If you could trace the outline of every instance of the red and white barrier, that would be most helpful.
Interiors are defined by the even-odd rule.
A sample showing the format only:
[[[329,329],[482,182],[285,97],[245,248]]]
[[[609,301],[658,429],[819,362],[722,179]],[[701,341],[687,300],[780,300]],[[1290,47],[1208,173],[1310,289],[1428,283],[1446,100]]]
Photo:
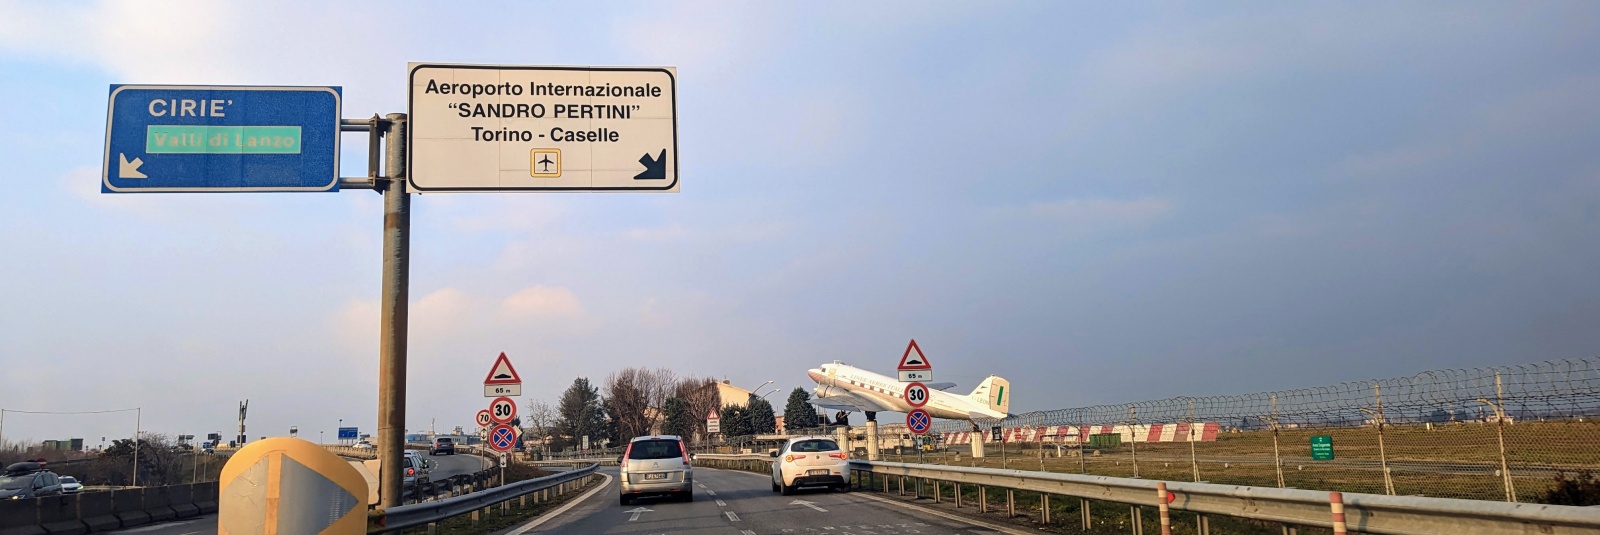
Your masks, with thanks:
[[[1006,443],[1029,442],[1052,444],[1088,443],[1091,434],[1119,434],[1123,443],[1132,442],[1146,443],[1159,442],[1215,442],[1220,431],[1220,423],[1209,422],[1192,424],[1186,423],[1150,424],[1131,426],[1125,425],[1066,426],[1022,427],[1006,428],[1001,431]],[[945,443],[951,445],[970,444],[974,439],[993,444],[992,435],[986,432],[951,432],[940,434]]]

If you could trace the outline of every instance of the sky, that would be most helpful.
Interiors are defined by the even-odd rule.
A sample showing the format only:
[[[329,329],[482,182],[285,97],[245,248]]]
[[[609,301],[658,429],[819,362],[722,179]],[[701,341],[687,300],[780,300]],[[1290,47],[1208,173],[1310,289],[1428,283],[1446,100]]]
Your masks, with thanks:
[[[371,433],[376,420],[381,197],[373,193],[103,194],[98,190],[109,84],[340,85],[348,119],[405,110],[407,62],[675,67],[677,71],[681,193],[437,193],[413,198],[407,428],[466,426],[486,402],[479,385],[496,355],[507,352],[525,380],[521,401],[552,400],[578,376],[597,380],[630,365],[727,379],[738,386],[810,387],[804,370],[837,359],[887,374],[914,337],[942,380],[965,392],[990,373],[1008,377],[1016,392],[1012,412],[1306,387],[1436,370],[1595,356],[1600,338],[1600,4],[1588,2],[1298,2],[1294,3],[826,2],[795,5],[736,2],[477,3],[383,2],[0,2],[0,301],[0,407],[9,411],[92,411],[140,407],[138,413],[60,416],[6,412],[5,438],[127,437],[137,427],[170,434],[234,433],[238,401],[250,399],[249,436],[333,434],[340,421]],[[363,137],[344,136],[343,175],[366,175]]]

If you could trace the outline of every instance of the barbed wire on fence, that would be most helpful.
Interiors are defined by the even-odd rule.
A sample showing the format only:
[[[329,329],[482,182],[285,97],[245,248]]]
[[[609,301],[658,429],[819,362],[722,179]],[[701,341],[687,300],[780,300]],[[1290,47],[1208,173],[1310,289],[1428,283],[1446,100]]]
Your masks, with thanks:
[[[1600,356],[1511,366],[1429,371],[1406,377],[1349,382],[1328,386],[1237,395],[1171,398],[1014,414],[1001,423],[1002,427],[1107,425],[1137,423],[1218,422],[1228,429],[1270,429],[1273,425],[1303,427],[1354,427],[1374,424],[1380,408],[1385,424],[1467,421],[1495,421],[1497,406],[1512,420],[1557,420],[1586,419],[1600,416]],[[948,420],[937,423],[934,432],[958,432],[971,430],[969,422]]]

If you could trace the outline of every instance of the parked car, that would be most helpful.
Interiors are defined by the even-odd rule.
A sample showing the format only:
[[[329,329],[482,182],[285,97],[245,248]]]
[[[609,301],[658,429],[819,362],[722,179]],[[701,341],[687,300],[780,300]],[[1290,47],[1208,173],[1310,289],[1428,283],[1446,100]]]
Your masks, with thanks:
[[[631,439],[620,463],[620,504],[626,506],[636,498],[647,496],[664,496],[675,497],[685,501],[693,501],[693,474],[688,452],[680,437],[671,435],[653,435]]]
[[[366,440],[361,440],[352,446],[353,448],[358,449],[375,449],[375,446]]]
[[[836,441],[830,437],[808,436],[791,438],[776,452],[772,453],[773,459],[771,477],[772,491],[787,495],[791,494],[800,487],[829,487],[841,492],[848,491],[850,471],[849,464],[849,454],[841,450]]]
[[[76,494],[82,491],[82,485],[72,476],[60,476],[60,480],[64,494]]]
[[[454,442],[451,438],[441,437],[435,440],[429,451],[429,455],[438,455],[442,454],[455,455],[455,446]]]
[[[4,475],[0,475],[0,499],[20,499],[63,495],[63,490],[59,476],[53,472],[45,469],[45,464],[40,462],[19,462],[6,467]]]

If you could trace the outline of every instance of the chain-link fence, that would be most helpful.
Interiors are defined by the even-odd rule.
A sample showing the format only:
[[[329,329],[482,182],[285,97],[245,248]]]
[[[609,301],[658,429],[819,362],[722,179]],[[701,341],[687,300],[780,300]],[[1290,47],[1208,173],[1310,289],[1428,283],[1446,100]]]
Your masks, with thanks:
[[[1600,468],[1600,357],[1506,367],[1425,372],[1411,377],[1346,383],[1324,387],[1241,395],[1167,399],[1020,414],[978,429],[964,421],[941,421],[923,442],[914,439],[901,424],[883,422],[877,441],[885,459],[1056,471],[1110,476],[1386,494],[1539,502],[1562,475],[1569,476]],[[851,448],[864,455],[866,443],[860,426],[852,429]],[[984,458],[973,458],[973,441],[981,443]]]

